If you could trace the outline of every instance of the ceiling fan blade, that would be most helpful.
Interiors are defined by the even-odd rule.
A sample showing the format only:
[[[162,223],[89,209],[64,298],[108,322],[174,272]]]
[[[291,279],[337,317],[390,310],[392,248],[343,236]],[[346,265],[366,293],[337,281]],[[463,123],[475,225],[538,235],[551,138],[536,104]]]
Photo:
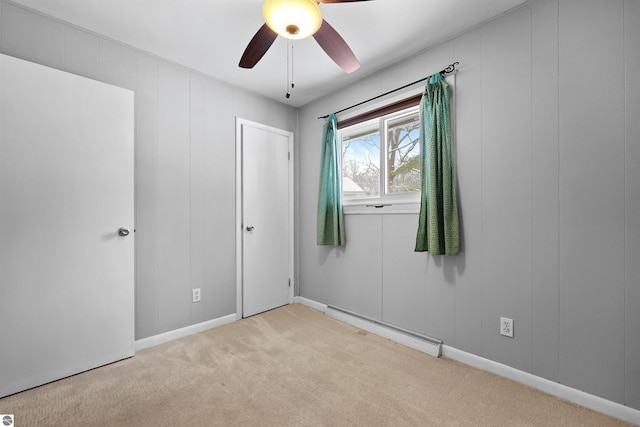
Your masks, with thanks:
[[[260,60],[271,46],[277,37],[277,33],[273,32],[265,23],[256,33],[247,46],[239,62],[239,67],[244,68],[253,68]]]
[[[313,36],[318,43],[331,59],[346,72],[350,73],[358,69],[360,65],[357,59],[352,51],[344,40],[333,27],[329,25],[327,21],[323,19],[321,27]]]
[[[316,0],[319,1],[321,3],[327,4],[340,3],[355,2],[368,1],[372,1],[370,0]]]

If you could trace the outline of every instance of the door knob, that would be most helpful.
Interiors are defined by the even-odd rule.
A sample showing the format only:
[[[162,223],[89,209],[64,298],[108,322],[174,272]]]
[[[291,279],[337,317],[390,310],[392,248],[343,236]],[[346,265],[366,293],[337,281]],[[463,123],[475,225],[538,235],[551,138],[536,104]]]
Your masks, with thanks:
[[[126,236],[130,234],[130,233],[129,229],[122,227],[118,230],[118,234],[121,236]]]
[[[246,227],[246,230],[250,232],[254,230],[254,226],[250,225]]]

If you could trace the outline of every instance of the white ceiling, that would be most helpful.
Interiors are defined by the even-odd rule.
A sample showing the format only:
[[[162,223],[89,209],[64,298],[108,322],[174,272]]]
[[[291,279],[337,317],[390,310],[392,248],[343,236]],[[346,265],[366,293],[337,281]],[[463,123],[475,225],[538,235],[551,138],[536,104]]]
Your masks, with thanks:
[[[238,67],[239,60],[247,44],[263,23],[261,11],[263,0],[10,0],[30,8],[186,66],[208,75],[291,105],[300,106],[463,32],[526,2],[528,0],[383,0],[321,5],[323,16],[345,39],[361,63],[361,68],[352,74],[346,74],[329,59],[312,37],[294,42],[294,74],[295,86],[290,99],[285,99],[287,76],[287,41],[280,36],[259,63],[252,69],[242,69]]]

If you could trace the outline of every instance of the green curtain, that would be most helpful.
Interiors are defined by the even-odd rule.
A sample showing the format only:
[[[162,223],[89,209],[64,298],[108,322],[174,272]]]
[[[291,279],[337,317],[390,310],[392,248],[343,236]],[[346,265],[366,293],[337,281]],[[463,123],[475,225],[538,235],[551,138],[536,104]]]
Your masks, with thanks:
[[[421,128],[420,139],[422,186],[420,216],[415,251],[420,252],[426,251],[435,255],[459,255],[459,226],[456,191],[456,175],[452,141],[449,86],[439,73],[428,77],[420,106],[421,116]]]
[[[330,114],[323,128],[320,178],[317,212],[317,244],[339,246],[345,245],[344,218],[341,197],[340,163],[337,138],[337,122],[335,114]]]

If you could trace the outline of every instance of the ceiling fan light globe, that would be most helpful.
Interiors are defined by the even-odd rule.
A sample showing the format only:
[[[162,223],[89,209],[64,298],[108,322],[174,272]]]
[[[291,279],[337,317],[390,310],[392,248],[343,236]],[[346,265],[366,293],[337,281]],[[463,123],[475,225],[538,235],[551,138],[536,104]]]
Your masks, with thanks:
[[[322,14],[319,5],[313,0],[265,0],[263,7],[263,17],[268,27],[277,34],[290,39],[300,39],[308,37],[316,33],[322,24]]]

